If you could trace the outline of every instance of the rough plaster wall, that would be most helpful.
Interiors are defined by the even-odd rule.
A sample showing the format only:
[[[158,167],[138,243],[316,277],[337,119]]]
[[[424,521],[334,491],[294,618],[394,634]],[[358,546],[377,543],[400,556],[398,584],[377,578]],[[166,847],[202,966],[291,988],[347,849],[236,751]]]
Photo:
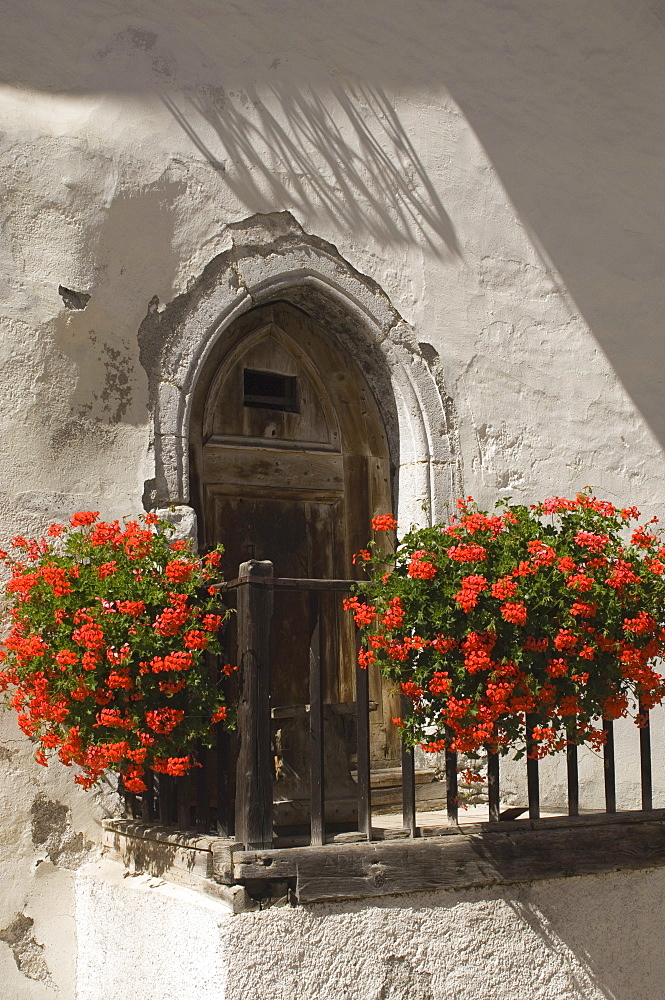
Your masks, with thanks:
[[[635,490],[649,503],[653,440],[619,385],[622,379],[639,407],[649,394],[649,421],[659,435],[657,323],[661,267],[656,240],[660,139],[655,117],[662,114],[662,23],[649,3],[566,2],[554,11],[519,2],[506,11],[491,3],[408,6],[362,3],[339,14],[334,3],[317,4],[304,23],[300,5],[258,6],[250,15],[236,4],[196,3],[184,17],[179,4],[144,0],[130,13],[116,3],[96,3],[74,13],[63,1],[8,13],[3,77],[8,81],[6,153],[29,207],[11,214],[12,260],[17,301],[40,299],[44,321],[56,315],[55,283],[94,291],[91,301],[106,304],[103,335],[119,337],[126,319],[132,331],[153,293],[167,299],[225,245],[224,224],[257,211],[291,210],[304,226],[329,239],[387,290],[400,309],[443,354],[464,411],[469,485],[492,495],[498,489],[539,491],[541,482],[580,483],[591,470],[599,487],[625,489],[625,477],[635,476]],[[584,304],[575,303],[554,268],[569,272]],[[608,419],[617,425],[599,470],[598,440],[607,441]],[[518,377],[514,360],[529,357]],[[556,436],[547,418],[559,414]],[[43,199],[33,198],[28,173]],[[590,331],[580,312],[597,322]],[[616,376],[602,352],[611,352]],[[571,463],[570,441],[579,442]]]
[[[287,209],[382,286],[405,317],[439,353],[458,410],[467,489],[490,502],[500,490],[522,498],[586,484],[653,509],[659,507],[664,423],[660,405],[662,273],[656,206],[662,203],[662,139],[663,24],[653,4],[567,0],[555,10],[518,1],[506,10],[490,2],[404,5],[367,0],[357,5],[316,4],[304,19],[300,4],[242,6],[198,0],[185,14],[175,1],[78,5],[54,1],[10,10],[4,24],[2,169],[5,182],[1,202],[6,300],[3,336],[4,426],[25,425],[24,436],[12,436],[0,515],[9,527],[19,502],[29,527],[98,495],[113,513],[135,508],[148,472],[144,375],[138,362],[135,333],[153,295],[167,302],[229,244],[226,225],[255,213]],[[59,285],[91,295],[85,310],[68,310],[56,292]]]
[[[654,1000],[662,995],[665,960],[660,943],[660,920],[665,900],[665,872],[654,871],[559,880],[506,888],[387,898],[381,903],[279,908],[233,917],[222,905],[146,876],[123,878],[122,867],[107,861],[82,868],[76,878],[79,953],[76,1000],[134,1000],[139,988],[141,1000],[355,1000],[617,1000]]]
[[[7,1000],[42,1000],[56,996],[69,1000],[74,994],[74,960],[76,941],[74,914],[73,877],[78,867],[93,855],[100,836],[100,820],[117,810],[116,796],[106,783],[98,792],[86,794],[72,784],[72,772],[59,765],[52,765],[47,772],[32,759],[32,749],[20,733],[12,715],[4,712],[0,719],[0,886],[0,995]]]
[[[664,467],[662,234],[664,25],[661,6],[648,0],[568,0],[555,4],[368,0],[353,4],[254,1],[251,6],[226,0],[139,0],[135,2],[39,0],[4,9],[0,138],[0,431],[4,447],[0,495],[0,536],[37,531],[49,520],[92,505],[117,516],[139,509],[144,482],[155,475],[148,441],[147,380],[138,358],[137,332],[151,301],[168,302],[232,243],[227,227],[258,212],[290,211],[305,229],[337,246],[341,255],[381,286],[424,343],[437,350],[458,415],[465,489],[491,504],[498,491],[527,499],[592,483],[598,491],[651,512],[661,510]],[[19,741],[2,745],[12,754],[2,772],[3,832],[0,957],[16,998],[42,996],[52,987],[18,973],[8,938],[25,926],[25,948],[40,947],[51,977],[67,951],[46,937],[67,925],[47,917],[67,878],[62,861],[40,863],[30,834],[31,806],[38,795],[72,808],[72,829],[94,842],[96,812],[62,774],[32,767],[29,747]],[[67,307],[58,287],[91,296],[83,309]],[[18,740],[11,720],[3,720],[2,740]],[[31,908],[36,897],[51,900],[39,915]]]
[[[104,861],[83,867],[76,878],[76,922],[78,937],[76,1000],[193,1000],[223,1000],[228,970],[226,940],[232,916],[228,908],[193,891],[143,875],[129,876],[118,863]]]

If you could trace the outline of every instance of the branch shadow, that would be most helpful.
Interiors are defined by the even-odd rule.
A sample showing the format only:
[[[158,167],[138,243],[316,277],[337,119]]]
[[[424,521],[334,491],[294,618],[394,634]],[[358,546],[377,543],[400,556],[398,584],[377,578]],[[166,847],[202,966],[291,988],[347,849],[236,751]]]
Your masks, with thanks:
[[[303,216],[322,215],[353,232],[368,232],[381,245],[423,242],[436,257],[460,255],[454,226],[400,118],[383,89],[363,81],[344,87],[334,83],[323,92],[270,85],[262,96],[254,87],[228,93],[219,88],[178,96],[162,91],[159,96],[182,129],[213,168],[224,173],[225,182],[240,201],[254,211],[272,212],[276,205],[289,205]]]

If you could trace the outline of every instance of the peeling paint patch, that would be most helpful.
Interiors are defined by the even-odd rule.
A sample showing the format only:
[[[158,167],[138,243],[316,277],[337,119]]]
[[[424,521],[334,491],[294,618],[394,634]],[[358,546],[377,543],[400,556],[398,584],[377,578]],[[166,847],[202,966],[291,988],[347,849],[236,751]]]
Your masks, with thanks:
[[[36,941],[32,933],[34,920],[20,912],[11,923],[0,931],[0,940],[8,944],[12,951],[18,969],[27,978],[43,982],[55,988],[53,981],[43,955],[44,946]]]
[[[81,310],[85,309],[91,297],[90,293],[81,292],[66,288],[62,285],[59,285],[58,292],[62,298],[66,308],[70,309]]]
[[[103,386],[98,393],[93,392],[89,401],[79,406],[76,416],[81,420],[91,419],[97,422],[120,423],[132,401],[132,388],[136,380],[133,371],[133,364],[129,347],[125,341],[120,341],[119,349],[107,342],[100,342],[93,329],[89,334],[91,342],[99,352],[95,361],[103,370]]]
[[[158,497],[157,482],[156,478],[152,478],[144,481],[144,488],[142,496],[142,503],[145,511],[151,511],[156,505]]]
[[[31,809],[31,818],[32,840],[35,847],[45,850],[53,864],[70,869],[76,869],[85,861],[89,852],[94,845],[84,837],[82,832],[74,833],[71,824],[69,807],[40,795],[33,802]]]

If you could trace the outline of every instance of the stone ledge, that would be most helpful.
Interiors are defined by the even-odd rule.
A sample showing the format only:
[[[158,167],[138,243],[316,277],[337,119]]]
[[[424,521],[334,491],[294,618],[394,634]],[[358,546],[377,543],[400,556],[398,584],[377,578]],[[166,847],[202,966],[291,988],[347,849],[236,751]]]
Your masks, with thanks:
[[[252,899],[244,886],[232,884],[233,880],[231,854],[239,846],[234,841],[175,830],[157,825],[145,824],[132,820],[117,819],[104,821],[102,842],[105,855],[119,861],[132,873],[145,873],[169,882],[190,887],[221,900],[229,906],[235,914],[261,908],[259,903]]]

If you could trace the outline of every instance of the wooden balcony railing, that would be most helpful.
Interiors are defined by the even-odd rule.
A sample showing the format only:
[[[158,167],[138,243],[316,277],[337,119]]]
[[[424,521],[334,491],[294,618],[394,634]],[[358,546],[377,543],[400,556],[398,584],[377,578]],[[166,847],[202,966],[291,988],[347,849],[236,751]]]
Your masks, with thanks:
[[[219,588],[227,595],[236,595],[236,651],[238,667],[237,734],[229,736],[219,731],[216,751],[200,750],[200,766],[191,777],[176,779],[160,776],[141,797],[129,797],[130,813],[144,820],[206,834],[230,837],[247,850],[263,850],[278,846],[307,844],[317,847],[335,841],[413,838],[445,832],[440,825],[420,828],[416,805],[417,774],[413,750],[401,750],[401,829],[373,823],[370,736],[369,672],[355,665],[355,709],[357,748],[354,777],[357,789],[357,829],[339,834],[338,826],[326,823],[326,736],[324,695],[327,669],[321,625],[321,598],[325,593],[347,594],[355,583],[350,580],[322,580],[273,577],[273,563],[252,561],[241,564],[237,578]],[[305,592],[309,595],[310,628],[308,717],[309,737],[309,831],[285,836],[275,829],[273,814],[275,763],[271,718],[270,630],[274,594],[278,589]],[[527,812],[530,823],[541,820],[539,760],[526,757],[528,808],[501,811],[500,757],[489,752],[487,760],[488,825],[505,831],[515,815]],[[633,812],[631,818],[660,816],[661,810],[653,811],[651,741],[648,712],[642,712],[648,723],[639,731],[640,753],[641,813]],[[605,813],[609,816],[617,813],[614,724],[605,720],[606,741],[603,752]],[[598,816],[580,816],[577,746],[567,747],[567,815],[576,822],[598,824]],[[457,827],[459,819],[458,770],[457,754],[445,753],[445,796],[448,827]],[[528,714],[527,727],[530,732],[539,720]]]
[[[387,768],[372,769],[371,713],[378,705],[370,700],[368,671],[355,666],[355,703],[325,704],[326,674],[339,666],[327,662],[322,613],[326,595],[349,593],[354,581],[275,578],[271,562],[243,562],[237,579],[221,587],[229,603],[235,602],[235,656],[239,667],[237,686],[237,732],[229,733],[218,727],[216,748],[198,752],[200,766],[184,778],[154,777],[146,794],[127,797],[127,818],[105,822],[105,844],[126,866],[198,885],[221,896],[237,912],[282,902],[354,899],[418,891],[479,886],[665,865],[665,810],[653,808],[651,732],[648,721],[639,736],[641,810],[617,811],[614,723],[604,722],[607,738],[603,752],[604,812],[581,812],[577,746],[567,750],[567,814],[541,816],[541,768],[537,759],[526,758],[527,800],[517,808],[502,808],[500,757],[490,753],[487,758],[487,810],[478,822],[459,822],[458,756],[446,752],[436,786],[441,792],[432,816],[430,785],[422,785],[423,773],[408,748]],[[270,632],[273,600],[280,589],[308,594],[309,622],[308,705],[271,708]],[[289,717],[294,724],[300,750],[300,776],[297,825],[285,826],[279,816],[284,803],[278,795],[279,727]],[[330,794],[331,775],[343,772],[345,793],[356,800],[340,824],[339,800]],[[334,714],[351,724],[353,739],[334,744]],[[395,808],[394,791],[401,799],[401,818]],[[528,715],[527,726],[531,731],[538,720]],[[514,781],[516,764],[511,763],[510,781]],[[417,809],[419,800],[431,809]]]

